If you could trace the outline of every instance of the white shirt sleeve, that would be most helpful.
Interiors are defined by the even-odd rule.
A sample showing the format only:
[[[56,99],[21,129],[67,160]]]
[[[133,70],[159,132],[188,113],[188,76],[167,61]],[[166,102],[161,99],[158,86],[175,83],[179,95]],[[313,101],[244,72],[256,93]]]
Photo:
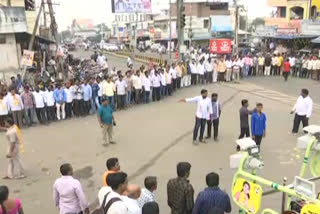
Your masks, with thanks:
[[[312,114],[313,106],[313,102],[311,98],[310,98],[308,103],[307,118],[309,118]]]
[[[199,96],[197,96],[193,98],[188,98],[187,97],[186,102],[190,103],[193,102],[198,102],[199,100]]]

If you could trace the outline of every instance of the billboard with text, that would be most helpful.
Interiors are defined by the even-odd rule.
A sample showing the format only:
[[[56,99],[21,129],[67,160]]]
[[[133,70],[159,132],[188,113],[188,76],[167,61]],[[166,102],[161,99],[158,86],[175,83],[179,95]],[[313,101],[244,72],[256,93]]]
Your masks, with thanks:
[[[137,12],[142,13],[151,13],[152,11],[151,0],[111,0],[112,6],[112,12],[115,13],[133,13]]]
[[[27,32],[27,25],[26,20],[25,9],[22,7],[0,7],[0,33],[16,33]]]

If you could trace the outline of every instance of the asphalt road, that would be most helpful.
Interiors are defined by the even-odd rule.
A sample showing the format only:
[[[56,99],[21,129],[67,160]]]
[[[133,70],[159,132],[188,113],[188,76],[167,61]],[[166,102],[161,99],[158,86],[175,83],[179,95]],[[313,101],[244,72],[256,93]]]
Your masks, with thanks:
[[[258,174],[280,184],[286,175],[291,183],[299,171],[300,166],[303,161],[303,151],[295,150],[296,138],[288,134],[292,127],[293,116],[289,114],[300,88],[312,86],[311,95],[316,101],[319,96],[316,83],[297,80],[285,84],[277,77],[269,77],[243,81],[239,84],[214,84],[189,88],[178,91],[173,96],[159,102],[146,105],[135,106],[125,111],[116,112],[117,127],[115,129],[116,146],[102,147],[101,130],[94,115],[79,119],[75,119],[54,123],[48,126],[39,126],[22,130],[26,153],[22,156],[28,179],[11,181],[1,181],[10,187],[11,197],[21,198],[26,213],[40,214],[45,210],[47,214],[59,213],[54,206],[52,194],[52,186],[56,178],[60,177],[59,166],[63,163],[68,162],[72,164],[75,170],[75,176],[81,181],[88,200],[92,203],[96,199],[98,191],[102,184],[102,175],[105,169],[105,162],[108,158],[116,156],[120,159],[121,169],[129,174],[129,182],[143,185],[144,176],[154,175],[158,177],[158,189],[155,197],[160,204],[161,214],[170,213],[166,201],[166,184],[169,179],[176,176],[176,164],[180,161],[189,161],[192,165],[190,180],[195,189],[195,197],[205,186],[205,175],[212,171],[219,173],[220,177],[221,188],[230,193],[232,180],[234,171],[229,168],[229,156],[235,152],[235,141],[239,134],[239,111],[241,99],[248,99],[252,107],[257,102],[262,102],[267,116],[267,136],[262,143],[262,153],[265,166]],[[202,88],[206,88],[211,92],[217,92],[223,105],[220,123],[219,143],[211,142],[197,146],[192,146],[192,133],[196,105],[177,103],[178,98],[197,96]],[[7,165],[5,154],[7,143],[5,135],[0,133],[0,167],[4,175]],[[263,207],[280,209],[281,194],[277,194],[263,198]],[[125,66],[125,59],[109,56],[109,65]],[[317,104],[310,122],[317,124],[320,118],[319,106]],[[234,204],[232,213],[239,211]]]

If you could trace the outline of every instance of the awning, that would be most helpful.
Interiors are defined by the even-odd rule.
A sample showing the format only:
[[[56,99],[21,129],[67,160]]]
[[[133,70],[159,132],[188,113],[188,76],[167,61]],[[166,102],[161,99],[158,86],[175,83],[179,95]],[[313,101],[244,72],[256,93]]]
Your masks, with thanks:
[[[276,35],[274,36],[264,36],[262,37],[268,38],[283,39],[289,40],[298,39],[311,39],[316,37],[317,36],[303,35]]]
[[[311,39],[311,43],[320,44],[320,37],[318,37],[312,40]]]

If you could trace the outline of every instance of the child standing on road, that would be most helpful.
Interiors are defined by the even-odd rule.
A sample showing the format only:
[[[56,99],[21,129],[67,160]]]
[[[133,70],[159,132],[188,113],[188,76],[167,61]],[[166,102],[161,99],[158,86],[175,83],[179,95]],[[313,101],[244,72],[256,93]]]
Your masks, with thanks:
[[[251,127],[252,137],[253,139],[256,143],[258,147],[260,147],[262,139],[266,134],[266,115],[262,112],[263,106],[263,104],[262,103],[258,103],[256,106],[256,112],[253,113],[251,119]]]

